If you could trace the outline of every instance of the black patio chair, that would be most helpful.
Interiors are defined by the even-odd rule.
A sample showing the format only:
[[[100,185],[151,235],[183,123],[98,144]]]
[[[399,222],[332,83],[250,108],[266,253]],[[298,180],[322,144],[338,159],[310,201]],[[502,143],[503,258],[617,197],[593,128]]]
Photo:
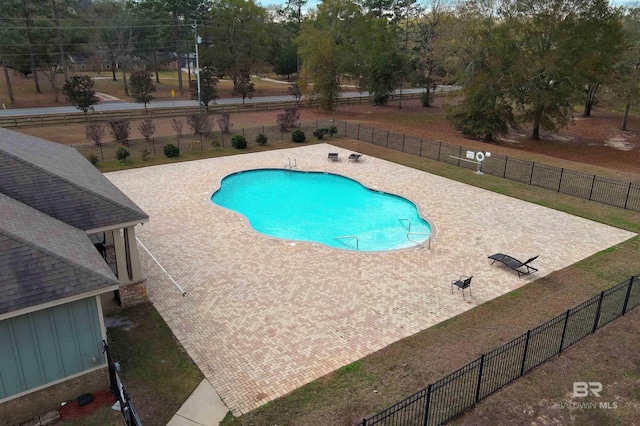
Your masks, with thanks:
[[[464,290],[468,288],[469,290],[470,296],[472,297],[471,289],[470,287],[473,276],[468,277],[464,276],[460,276],[460,278],[451,282],[451,292],[453,295],[453,288],[454,286],[458,287],[458,291],[462,289],[463,295],[463,300],[466,300],[464,294]]]
[[[498,253],[487,257],[493,260],[492,265],[496,261],[502,263],[518,273],[518,276],[525,275],[538,271],[538,269],[529,264],[539,257],[538,255],[531,258],[524,262],[518,260],[511,256],[502,253]]]

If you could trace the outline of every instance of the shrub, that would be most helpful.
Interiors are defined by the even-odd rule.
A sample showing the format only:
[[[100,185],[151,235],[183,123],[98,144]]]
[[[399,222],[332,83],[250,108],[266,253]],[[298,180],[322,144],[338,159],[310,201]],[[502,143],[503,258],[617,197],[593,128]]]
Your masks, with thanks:
[[[170,158],[179,156],[179,148],[172,144],[168,144],[163,147],[163,151],[166,157]]]
[[[87,159],[91,164],[95,166],[99,161],[99,157],[98,156],[94,154],[90,154]]]
[[[143,148],[141,152],[141,159],[144,161],[148,161],[151,155],[151,153],[148,149],[144,148]]]
[[[211,142],[212,147],[217,148],[218,148],[222,145],[220,143],[217,139],[213,139]]]
[[[191,128],[192,132],[199,135],[202,134],[207,136],[212,132],[213,127],[206,112],[202,114],[194,114],[187,117],[187,125]]]
[[[313,134],[317,139],[322,140],[324,136],[325,135],[329,133],[329,129],[327,128],[319,128],[315,130],[314,130]]]
[[[304,133],[301,129],[297,129],[292,132],[291,136],[291,140],[294,142],[300,143],[305,142],[306,138],[305,134]]]
[[[422,106],[425,107],[430,107],[431,96],[429,90],[427,89],[426,91],[421,93],[420,97]]]
[[[245,149],[247,146],[247,142],[244,136],[240,135],[234,135],[232,138],[231,143],[232,141],[232,146],[237,149]]]
[[[338,130],[336,126],[334,125],[333,125],[329,127],[329,133],[328,133],[330,137],[331,137],[338,133]]]
[[[139,124],[138,129],[146,141],[149,141],[155,132],[156,128],[156,126],[155,125],[151,119],[145,119]]]
[[[299,120],[300,116],[297,108],[285,108],[284,111],[277,116],[277,122],[279,126],[281,131],[285,131],[292,127],[294,127],[295,121]]]
[[[128,141],[130,132],[130,120],[110,120],[108,123],[110,133],[115,140],[120,143],[125,143]]]
[[[257,144],[262,146],[267,144],[268,142],[268,137],[262,133],[261,133],[256,136],[255,141]]]
[[[193,141],[189,143],[189,147],[193,153],[197,151],[200,150],[201,144],[199,141]]]
[[[124,147],[119,147],[116,152],[115,154],[115,158],[123,163],[130,157],[130,152]]]
[[[230,119],[230,115],[227,113],[221,113],[217,119],[216,120],[220,128],[223,133],[230,133],[230,130],[233,125],[231,124]]]
[[[86,137],[95,143],[95,145],[100,145],[102,139],[106,133],[106,129],[104,123],[100,122],[96,122],[92,123],[88,123],[86,126]]]

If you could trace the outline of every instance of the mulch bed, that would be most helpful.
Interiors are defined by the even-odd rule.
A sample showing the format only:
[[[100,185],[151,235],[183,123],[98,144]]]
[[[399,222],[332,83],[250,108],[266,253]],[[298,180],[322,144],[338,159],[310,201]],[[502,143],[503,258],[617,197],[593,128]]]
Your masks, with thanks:
[[[78,401],[75,400],[59,408],[60,419],[65,420],[76,419],[84,417],[92,413],[102,406],[115,404],[117,400],[111,392],[107,391],[97,392],[92,394],[93,398],[92,402],[83,406],[79,406]]]

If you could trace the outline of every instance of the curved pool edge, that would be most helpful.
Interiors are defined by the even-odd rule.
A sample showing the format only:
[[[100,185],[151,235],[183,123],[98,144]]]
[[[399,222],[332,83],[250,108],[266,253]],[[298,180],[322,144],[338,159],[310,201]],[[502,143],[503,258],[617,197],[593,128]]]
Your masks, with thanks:
[[[253,232],[257,234],[276,241],[286,242],[298,244],[309,244],[315,246],[321,246],[326,248],[343,252],[347,252],[371,254],[383,254],[404,252],[417,250],[424,247],[429,253],[431,244],[437,237],[438,231],[436,226],[424,213],[421,205],[416,202],[411,198],[401,195],[371,187],[365,184],[358,179],[353,177],[323,170],[292,170],[292,172],[303,173],[314,173],[331,175],[349,179],[356,182],[368,190],[396,197],[402,198],[412,203],[416,208],[419,217],[429,225],[431,229],[430,241],[428,248],[421,243],[415,243],[410,247],[401,248],[386,250],[353,250],[334,247],[318,241],[299,240],[276,237],[256,230],[251,224],[250,220],[243,214],[235,210],[220,205],[212,201],[213,195],[221,189],[222,183],[226,178],[237,174],[254,171],[263,171],[267,170],[282,171],[282,168],[268,167],[238,170],[227,174],[217,180],[215,190],[208,192],[207,198],[210,204],[238,215],[245,225]]]

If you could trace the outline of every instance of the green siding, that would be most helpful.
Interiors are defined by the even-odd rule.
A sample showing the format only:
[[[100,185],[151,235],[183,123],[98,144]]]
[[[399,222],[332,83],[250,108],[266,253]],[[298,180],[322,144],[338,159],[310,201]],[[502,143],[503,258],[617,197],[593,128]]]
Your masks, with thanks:
[[[92,368],[104,363],[102,351],[102,339],[97,307],[95,298],[91,297],[63,305],[0,321],[0,400],[28,390]],[[98,365],[91,362],[94,357],[99,360]]]

